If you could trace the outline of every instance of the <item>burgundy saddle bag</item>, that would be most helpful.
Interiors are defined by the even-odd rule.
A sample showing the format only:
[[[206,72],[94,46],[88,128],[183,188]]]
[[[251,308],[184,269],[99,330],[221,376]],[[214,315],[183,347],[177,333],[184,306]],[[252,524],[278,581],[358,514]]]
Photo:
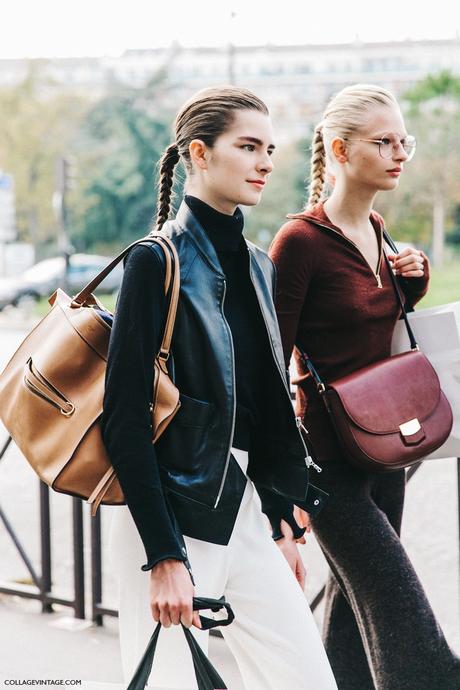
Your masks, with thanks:
[[[328,383],[323,382],[307,354],[297,345],[300,354],[314,379],[334,426],[345,456],[353,466],[369,471],[389,471],[413,465],[438,448],[446,441],[452,429],[453,417],[449,403],[442,391],[437,374],[426,356],[420,351],[409,322],[400,290],[386,255],[386,260],[408,333],[411,347],[410,351],[390,357],[362,368],[348,375]],[[385,239],[391,242],[386,234]]]

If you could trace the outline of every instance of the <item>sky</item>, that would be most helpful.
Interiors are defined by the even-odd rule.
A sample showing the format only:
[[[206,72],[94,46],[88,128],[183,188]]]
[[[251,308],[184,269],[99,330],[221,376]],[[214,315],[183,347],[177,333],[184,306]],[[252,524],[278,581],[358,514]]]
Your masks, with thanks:
[[[324,43],[348,43],[358,39],[362,41],[375,41],[455,38],[460,36],[460,5],[452,0],[439,0],[424,7],[421,3],[392,0],[372,4],[367,0],[270,0],[266,2],[241,0],[132,0],[124,3],[105,0],[5,0],[0,6],[0,58],[44,57],[119,56],[127,49],[164,47],[176,41],[185,46],[212,46],[233,43],[237,45]]]

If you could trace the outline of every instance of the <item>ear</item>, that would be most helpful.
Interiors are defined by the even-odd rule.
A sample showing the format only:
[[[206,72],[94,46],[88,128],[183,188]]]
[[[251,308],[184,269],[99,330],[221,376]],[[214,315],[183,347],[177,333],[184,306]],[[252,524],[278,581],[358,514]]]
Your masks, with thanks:
[[[339,163],[342,164],[346,163],[348,159],[346,143],[342,138],[336,137],[331,141],[331,148],[334,159]]]
[[[208,149],[206,145],[203,141],[198,139],[195,139],[190,142],[189,147],[189,151],[192,164],[202,170],[206,170],[208,166],[208,162],[207,158],[208,154]]]

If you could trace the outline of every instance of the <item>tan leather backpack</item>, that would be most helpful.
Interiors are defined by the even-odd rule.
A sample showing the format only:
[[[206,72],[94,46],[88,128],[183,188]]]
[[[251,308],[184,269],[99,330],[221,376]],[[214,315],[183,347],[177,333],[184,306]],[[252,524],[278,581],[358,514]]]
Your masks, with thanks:
[[[0,418],[9,433],[38,476],[53,489],[59,492],[87,499],[95,515],[100,504],[119,505],[124,503],[124,497],[103,443],[100,425],[103,401],[106,365],[111,327],[98,311],[108,312],[92,292],[134,246],[142,242],[157,242],[164,252],[166,271],[164,290],[170,302],[161,348],[153,363],[154,373],[151,409],[153,435],[152,442],[156,441],[179,409],[179,392],[168,375],[167,364],[177,308],[180,284],[179,260],[173,243],[161,233],[152,233],[128,246],[72,299],[60,287],[48,298],[52,308],[23,341],[0,375]]]

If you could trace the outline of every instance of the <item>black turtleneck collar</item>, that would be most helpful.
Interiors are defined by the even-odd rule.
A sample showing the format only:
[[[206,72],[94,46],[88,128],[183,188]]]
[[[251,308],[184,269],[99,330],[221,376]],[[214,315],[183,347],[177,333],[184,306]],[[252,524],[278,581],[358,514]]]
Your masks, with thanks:
[[[216,251],[237,251],[240,244],[244,225],[244,215],[238,206],[233,215],[223,214],[196,197],[189,195],[185,195],[184,200],[203,228],[211,241]]]

